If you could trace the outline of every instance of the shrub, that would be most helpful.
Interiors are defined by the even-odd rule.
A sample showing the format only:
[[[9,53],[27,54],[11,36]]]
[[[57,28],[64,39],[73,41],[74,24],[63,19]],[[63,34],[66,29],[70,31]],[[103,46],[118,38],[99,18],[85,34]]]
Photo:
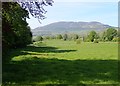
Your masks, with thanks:
[[[91,41],[87,38],[83,40],[85,41],[83,42],[89,42]]]
[[[42,41],[43,41],[43,37],[42,36],[38,36],[34,38],[33,37],[33,42]]]
[[[99,38],[98,34],[94,31],[91,31],[88,36],[88,39],[92,42],[94,42],[94,39],[98,39]]]
[[[96,39],[94,39],[94,43],[98,43],[100,42]]]
[[[63,39],[65,42],[68,38],[68,35],[66,34],[63,35]]]
[[[118,42],[118,37],[115,37],[111,40],[114,42]]]
[[[47,39],[50,39],[50,36],[46,36],[43,38]]]
[[[80,37],[76,34],[74,34],[72,38],[73,38],[74,42],[75,41]]]
[[[58,34],[56,38],[58,39],[62,39],[63,38],[61,34]]]

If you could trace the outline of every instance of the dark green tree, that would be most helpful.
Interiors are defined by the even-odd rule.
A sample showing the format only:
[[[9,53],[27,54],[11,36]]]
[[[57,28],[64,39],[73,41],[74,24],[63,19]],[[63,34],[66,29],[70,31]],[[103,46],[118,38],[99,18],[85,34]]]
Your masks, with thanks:
[[[118,33],[116,29],[112,28],[108,28],[103,34],[103,40],[110,41],[112,41],[115,36],[117,36],[117,32]]]
[[[30,26],[29,28],[27,21],[26,23],[26,18],[29,18],[29,15],[28,10],[32,16],[36,18],[41,19],[41,20],[45,18],[44,14],[46,13],[46,12],[43,7],[43,6],[52,5],[53,1],[51,0],[42,0],[40,3],[38,0],[35,2],[36,1],[25,2],[21,0],[15,0],[18,2],[3,2],[2,5],[2,46],[3,52],[6,52],[9,48],[13,48],[22,47],[26,46],[26,45],[31,43],[32,34],[30,30]]]
[[[52,37],[48,36],[45,36],[45,39],[50,39]]]
[[[66,34],[63,35],[63,39],[65,42],[68,38],[68,35]]]
[[[62,35],[60,34],[58,34],[56,38],[59,39],[63,39]]]
[[[88,39],[92,42],[95,40],[93,39],[98,39],[99,38],[98,34],[94,31],[91,31],[88,36]]]
[[[25,46],[30,43],[32,42],[30,41],[32,36],[31,31],[30,33],[30,28],[28,28],[28,23],[26,22],[26,18],[29,18],[28,14],[29,15],[28,11],[27,11],[22,8],[21,8],[19,4],[15,2],[6,2],[2,3],[2,32],[3,32],[2,36],[3,40],[2,39],[3,43],[3,47],[6,43],[8,47],[18,47]]]
[[[26,23],[26,18],[30,17],[27,15],[29,15],[28,11],[24,10],[26,9],[21,8],[19,4],[15,2],[3,2],[2,5],[2,55],[5,57],[6,54],[10,48],[15,48],[22,47],[26,46],[26,45],[31,43],[32,35],[32,34],[29,27],[28,26],[27,21]],[[6,58],[3,58],[3,62],[5,59]]]
[[[74,40],[76,40],[80,37],[76,34],[74,34],[73,37]]]

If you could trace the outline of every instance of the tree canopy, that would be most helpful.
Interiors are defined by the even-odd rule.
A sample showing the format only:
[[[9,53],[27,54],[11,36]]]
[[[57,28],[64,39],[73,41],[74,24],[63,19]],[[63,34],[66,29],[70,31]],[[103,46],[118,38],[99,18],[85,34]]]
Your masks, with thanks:
[[[46,17],[42,14],[44,14],[48,11],[45,11],[43,7],[49,5],[53,6],[52,5],[53,1],[51,0],[44,0],[28,1],[26,2],[22,0],[16,0],[17,2],[18,3],[14,2],[3,2],[2,7],[2,20],[3,24],[2,27],[3,25],[2,31],[3,29],[3,39],[5,43],[6,41],[7,45],[12,46],[14,45],[15,47],[18,42],[18,45],[21,41],[22,41],[27,38],[28,38],[27,35],[28,37],[27,33],[28,31],[28,35],[29,33],[31,37],[32,33],[30,31],[30,27],[28,27],[28,23],[26,22],[26,18],[29,18],[29,13],[36,18],[41,19],[41,20],[45,18]],[[15,43],[14,41],[17,41],[15,40],[19,40],[20,41]],[[24,42],[26,43],[20,43],[22,44],[26,44],[29,42]],[[25,35],[26,33],[26,37],[25,39]],[[24,29],[27,28],[29,29]],[[27,39],[26,41],[28,41]],[[12,36],[14,37],[11,37]],[[9,37],[11,38],[8,38]]]
[[[109,41],[113,40],[114,37],[117,36],[117,32],[118,33],[116,29],[112,28],[108,28],[103,34],[103,39]]]
[[[2,44],[3,54],[7,52],[6,51],[10,48],[12,48],[23,47],[32,42],[32,34],[30,30],[30,26],[29,28],[27,21],[26,23],[26,18],[29,18],[29,13],[34,17],[40,20],[44,19],[45,17],[44,15],[46,12],[43,7],[48,5],[52,5],[53,1],[51,0],[39,0],[33,1],[35,0],[31,1],[25,2],[21,0],[15,0],[18,2],[3,2],[2,5],[2,42],[3,42]]]
[[[95,31],[91,31],[88,36],[89,40],[92,42],[95,40],[93,39],[98,39],[98,36],[96,32]]]

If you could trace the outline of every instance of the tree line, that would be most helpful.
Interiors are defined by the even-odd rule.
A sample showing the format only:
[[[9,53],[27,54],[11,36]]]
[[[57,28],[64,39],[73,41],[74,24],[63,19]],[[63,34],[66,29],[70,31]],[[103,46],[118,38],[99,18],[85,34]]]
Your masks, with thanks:
[[[79,35],[81,34],[58,34],[54,36],[37,36],[33,38],[33,42],[46,40],[47,39],[60,39],[65,41],[70,40],[74,40],[75,41],[79,39],[84,42],[93,42],[98,43],[99,41],[103,42],[112,41],[116,42],[119,41],[118,35],[118,31],[115,29],[113,28],[109,28],[101,34],[96,32],[97,31],[90,31],[87,35],[81,36]]]

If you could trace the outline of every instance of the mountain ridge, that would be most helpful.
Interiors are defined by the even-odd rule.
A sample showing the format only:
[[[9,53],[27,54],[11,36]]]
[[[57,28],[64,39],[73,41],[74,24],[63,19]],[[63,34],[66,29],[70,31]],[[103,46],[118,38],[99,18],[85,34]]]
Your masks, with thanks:
[[[86,22],[78,21],[80,22],[66,21],[61,21],[59,22],[55,22],[41,27],[37,27],[37,28],[31,30],[34,36],[35,35],[52,35],[56,34],[71,33],[80,33],[87,32],[92,30],[99,31],[103,31],[107,29],[107,28],[111,28],[114,27],[106,24],[104,24],[100,22],[94,21],[90,22]]]

